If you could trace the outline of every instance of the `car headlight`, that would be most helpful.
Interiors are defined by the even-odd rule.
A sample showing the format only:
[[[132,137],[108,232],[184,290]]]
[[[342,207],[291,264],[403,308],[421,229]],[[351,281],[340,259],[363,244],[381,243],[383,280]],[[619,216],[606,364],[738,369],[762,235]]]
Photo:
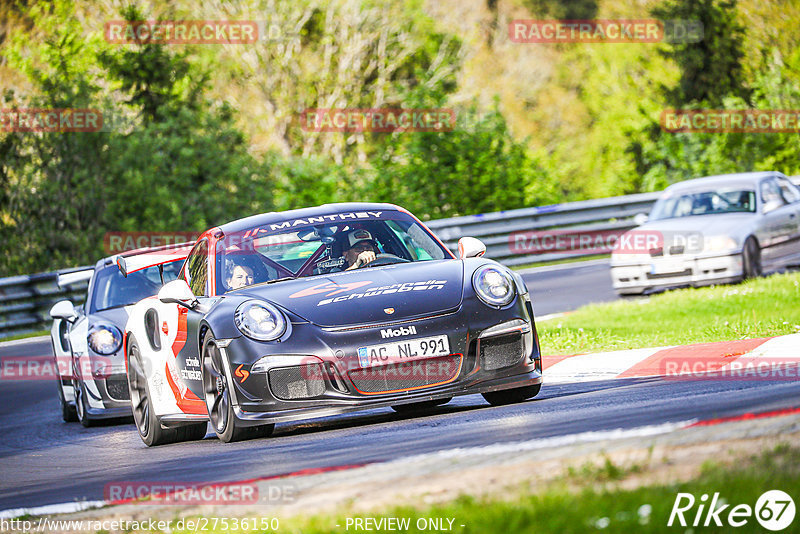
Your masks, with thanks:
[[[715,252],[733,250],[738,247],[736,241],[732,238],[728,236],[714,236],[705,239],[704,248],[705,252]]]
[[[88,345],[95,353],[108,356],[113,354],[118,351],[122,343],[122,335],[119,329],[114,325],[107,323],[99,323],[92,326],[89,330],[87,337]]]
[[[286,330],[287,322],[283,313],[279,311],[276,307],[264,301],[249,300],[239,305],[235,313],[235,323],[238,329],[246,336],[259,341],[271,341],[279,338]]]
[[[507,272],[491,266],[484,266],[475,271],[473,278],[473,286],[479,298],[489,305],[494,306],[503,306],[509,304],[513,299],[515,295],[514,288],[514,283],[511,276]]]

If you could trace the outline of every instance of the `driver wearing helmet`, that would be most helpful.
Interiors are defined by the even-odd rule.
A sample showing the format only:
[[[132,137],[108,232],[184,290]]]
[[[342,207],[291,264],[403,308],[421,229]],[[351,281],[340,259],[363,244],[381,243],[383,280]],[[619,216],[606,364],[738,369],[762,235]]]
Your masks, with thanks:
[[[346,236],[345,245],[347,247],[343,253],[347,266],[344,270],[353,270],[367,265],[375,260],[378,249],[377,244],[369,231],[362,229],[351,230]]]

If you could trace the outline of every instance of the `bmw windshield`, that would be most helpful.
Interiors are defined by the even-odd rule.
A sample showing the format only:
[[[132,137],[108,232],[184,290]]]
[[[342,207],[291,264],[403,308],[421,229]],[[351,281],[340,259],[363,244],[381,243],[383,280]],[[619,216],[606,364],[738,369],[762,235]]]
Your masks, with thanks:
[[[217,287],[228,291],[251,285],[326,274],[359,268],[366,268],[391,264],[438,260],[451,256],[433,236],[409,215],[399,212],[381,212],[381,216],[338,220],[336,216],[310,217],[306,220],[284,222],[251,228],[237,234],[223,237],[217,244]],[[314,225],[311,220],[328,221]]]
[[[729,213],[752,213],[756,212],[755,192],[751,190],[721,190],[715,191],[668,192],[657,201],[650,215],[649,220],[657,220],[692,216]]]

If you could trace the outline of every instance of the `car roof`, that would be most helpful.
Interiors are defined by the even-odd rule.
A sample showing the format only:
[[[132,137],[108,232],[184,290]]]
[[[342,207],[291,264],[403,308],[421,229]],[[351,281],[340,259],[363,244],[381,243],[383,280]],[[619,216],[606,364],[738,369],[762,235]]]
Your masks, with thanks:
[[[783,176],[782,174],[774,171],[765,171],[761,172],[737,173],[711,176],[683,181],[671,185],[665,190],[672,192],[679,192],[699,190],[711,190],[721,187],[746,187],[755,188],[759,181],[765,178],[775,176]]]
[[[272,212],[255,215],[227,223],[219,226],[223,233],[228,235],[243,231],[258,226],[279,223],[284,221],[337,213],[373,211],[399,211],[403,209],[395,205],[387,203],[365,203],[353,202],[351,203],[334,203],[311,207],[279,212]]]

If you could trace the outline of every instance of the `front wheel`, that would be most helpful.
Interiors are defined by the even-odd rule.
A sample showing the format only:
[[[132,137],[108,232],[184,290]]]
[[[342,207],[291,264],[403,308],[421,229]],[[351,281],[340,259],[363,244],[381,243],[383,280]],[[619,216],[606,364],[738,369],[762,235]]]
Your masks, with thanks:
[[[748,237],[744,244],[742,255],[743,271],[743,279],[750,279],[762,276],[761,255],[761,251],[756,240],[752,237]]]
[[[93,426],[95,422],[89,418],[87,409],[86,392],[82,383],[80,380],[75,379],[73,382],[73,386],[75,401],[76,416],[78,421],[86,428]]]
[[[57,380],[58,394],[63,422],[74,422],[78,421],[77,415],[76,406],[68,403],[65,398],[64,389],[63,391],[64,386],[60,377]]]
[[[229,382],[223,360],[223,356],[212,335],[209,333],[204,341],[202,355],[204,397],[211,425],[218,438],[225,443],[230,442],[269,436],[274,428],[273,424],[250,427],[242,426],[236,418],[233,408],[232,398],[229,388]]]
[[[483,393],[484,399],[494,406],[498,406],[516,403],[535,397],[540,392],[541,384],[535,384],[535,385],[512,389]]]
[[[162,428],[151,404],[151,397],[141,354],[135,339],[132,335],[128,338],[127,365],[128,370],[127,374],[133,417],[138,432],[143,442],[148,446],[154,446],[183,441],[202,439],[205,435],[207,426],[205,422],[189,424],[173,428]]]

